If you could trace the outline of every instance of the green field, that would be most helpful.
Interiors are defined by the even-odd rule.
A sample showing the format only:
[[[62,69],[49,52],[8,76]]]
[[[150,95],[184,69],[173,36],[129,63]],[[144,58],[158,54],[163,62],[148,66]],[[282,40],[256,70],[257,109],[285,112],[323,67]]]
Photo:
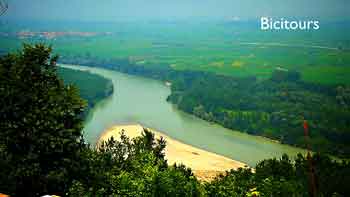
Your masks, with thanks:
[[[24,39],[20,40],[16,38],[0,37],[1,49],[5,50],[18,48],[23,41],[30,42],[43,41],[52,45],[57,53],[64,57],[78,57],[111,59],[115,58],[128,60],[135,64],[151,66],[168,65],[177,70],[194,70],[207,71],[230,76],[249,76],[253,75],[263,79],[269,77],[276,68],[301,71],[303,80],[325,84],[336,84],[341,83],[350,84],[350,77],[346,76],[350,74],[350,42],[348,36],[350,32],[349,25],[336,24],[323,26],[320,31],[298,32],[263,32],[253,24],[203,23],[150,23],[116,23],[118,24],[101,25],[75,24],[70,27],[47,27],[46,31],[57,31],[66,29],[80,31],[105,32],[111,32],[111,35],[102,35],[87,38],[61,37],[54,40],[43,40],[39,38]],[[43,30],[32,27],[32,31]],[[22,30],[17,27],[11,31]]]

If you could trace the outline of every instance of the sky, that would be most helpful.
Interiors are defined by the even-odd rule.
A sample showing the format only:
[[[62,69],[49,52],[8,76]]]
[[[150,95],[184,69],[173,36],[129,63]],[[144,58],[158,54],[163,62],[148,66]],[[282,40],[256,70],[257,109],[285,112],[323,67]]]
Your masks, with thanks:
[[[242,20],[259,18],[263,16],[278,17],[288,17],[318,19],[343,20],[350,20],[350,1],[348,0],[2,0],[8,2],[9,8],[7,12],[3,17],[7,19],[45,20],[76,21],[107,21],[132,20],[142,20],[146,19],[155,20],[208,18],[219,19],[227,19]]]

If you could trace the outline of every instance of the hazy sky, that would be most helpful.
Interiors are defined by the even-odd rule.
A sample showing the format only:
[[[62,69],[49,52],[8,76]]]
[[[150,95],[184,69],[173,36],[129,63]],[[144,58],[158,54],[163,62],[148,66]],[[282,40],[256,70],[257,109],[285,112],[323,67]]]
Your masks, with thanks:
[[[9,9],[5,16],[2,17],[13,19],[29,19],[70,20],[101,21],[111,21],[127,19],[176,19],[197,18],[201,17],[208,18],[230,18],[234,17],[244,19],[258,18],[262,16],[289,17],[303,17],[316,18],[339,19],[350,20],[350,0],[6,0],[9,4]]]

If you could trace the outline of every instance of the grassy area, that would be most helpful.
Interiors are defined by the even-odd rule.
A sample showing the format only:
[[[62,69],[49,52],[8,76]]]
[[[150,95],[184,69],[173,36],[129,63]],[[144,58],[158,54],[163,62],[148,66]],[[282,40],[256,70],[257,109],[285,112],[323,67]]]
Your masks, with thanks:
[[[308,67],[303,70],[303,80],[311,82],[317,82],[323,84],[332,84],[336,82],[346,84],[350,84],[350,76],[349,78],[350,70],[350,66],[343,67],[329,66],[316,66],[314,67]]]
[[[319,31],[301,32],[262,32],[253,25],[217,23],[193,24],[164,23],[158,24],[146,24],[122,23],[90,29],[85,25],[74,25],[75,30],[86,31],[111,31],[111,35],[101,35],[89,38],[59,38],[45,42],[53,45],[56,52],[63,56],[71,56],[96,57],[109,59],[113,58],[128,59],[134,63],[150,66],[155,65],[168,65],[177,70],[194,70],[207,71],[230,76],[256,76],[260,78],[268,78],[276,68],[280,68],[300,71],[304,80],[324,84],[346,83],[350,84],[350,80],[343,76],[350,71],[350,43],[347,36],[350,32],[350,28],[346,26],[327,26]],[[39,41],[34,39],[28,40],[18,40],[0,36],[1,48],[10,49],[18,48],[20,41]]]

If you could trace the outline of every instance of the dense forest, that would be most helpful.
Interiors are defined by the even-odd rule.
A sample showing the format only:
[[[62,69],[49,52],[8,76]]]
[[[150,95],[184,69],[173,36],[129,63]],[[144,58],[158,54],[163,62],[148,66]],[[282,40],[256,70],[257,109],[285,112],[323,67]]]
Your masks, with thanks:
[[[88,106],[87,107],[86,112],[94,106],[98,102],[104,98],[112,94],[113,92],[113,85],[110,80],[106,79],[101,76],[87,72],[69,69],[60,66],[57,70],[58,76],[62,78],[67,85],[71,84],[76,86],[79,90],[80,96],[87,101]]]
[[[238,78],[197,71],[177,71],[166,65],[145,66],[132,64],[129,60],[113,59],[102,59],[92,58],[88,59],[70,56],[61,58],[61,62],[108,68],[130,74],[138,75],[171,82],[171,94],[167,100],[177,105],[179,109],[195,115],[205,120],[215,122],[228,128],[251,134],[264,136],[284,143],[301,147],[306,147],[302,124],[306,119],[310,126],[310,143],[313,150],[348,158],[350,154],[350,87],[344,84],[334,85],[325,85],[306,82],[300,79],[300,72],[276,69],[271,78],[262,80],[255,77]]]
[[[350,87],[343,86],[333,87],[328,87],[310,84],[299,81],[299,74],[295,72],[280,71],[276,70],[273,74],[271,79],[262,81],[258,81],[253,78],[234,79],[227,77],[213,76],[215,77],[208,76],[204,78],[197,78],[187,85],[182,82],[176,81],[172,89],[172,93],[168,99],[172,102],[178,105],[180,109],[193,114],[205,120],[216,122],[228,128],[245,132],[256,135],[260,135],[279,140],[284,143],[305,147],[304,133],[302,125],[305,119],[309,122],[311,134],[311,146],[314,151],[320,151],[347,157],[350,153]]]
[[[293,162],[285,154],[282,158],[264,160],[257,164],[255,171],[248,168],[228,172],[209,183],[199,183],[190,170],[184,166],[168,166],[164,157],[164,149],[167,143],[162,139],[156,140],[151,132],[145,130],[143,136],[131,140],[124,135],[117,141],[111,139],[96,150],[85,143],[82,137],[82,119],[80,115],[84,109],[84,102],[78,94],[78,89],[71,85],[67,85],[57,76],[56,57],[51,55],[51,49],[39,44],[34,46],[24,45],[23,52],[6,55],[0,58],[0,120],[0,193],[4,193],[14,196],[40,196],[46,194],[52,194],[64,196],[347,196],[350,173],[350,166],[349,162],[332,161],[329,157],[315,154],[309,160],[300,154]]]

